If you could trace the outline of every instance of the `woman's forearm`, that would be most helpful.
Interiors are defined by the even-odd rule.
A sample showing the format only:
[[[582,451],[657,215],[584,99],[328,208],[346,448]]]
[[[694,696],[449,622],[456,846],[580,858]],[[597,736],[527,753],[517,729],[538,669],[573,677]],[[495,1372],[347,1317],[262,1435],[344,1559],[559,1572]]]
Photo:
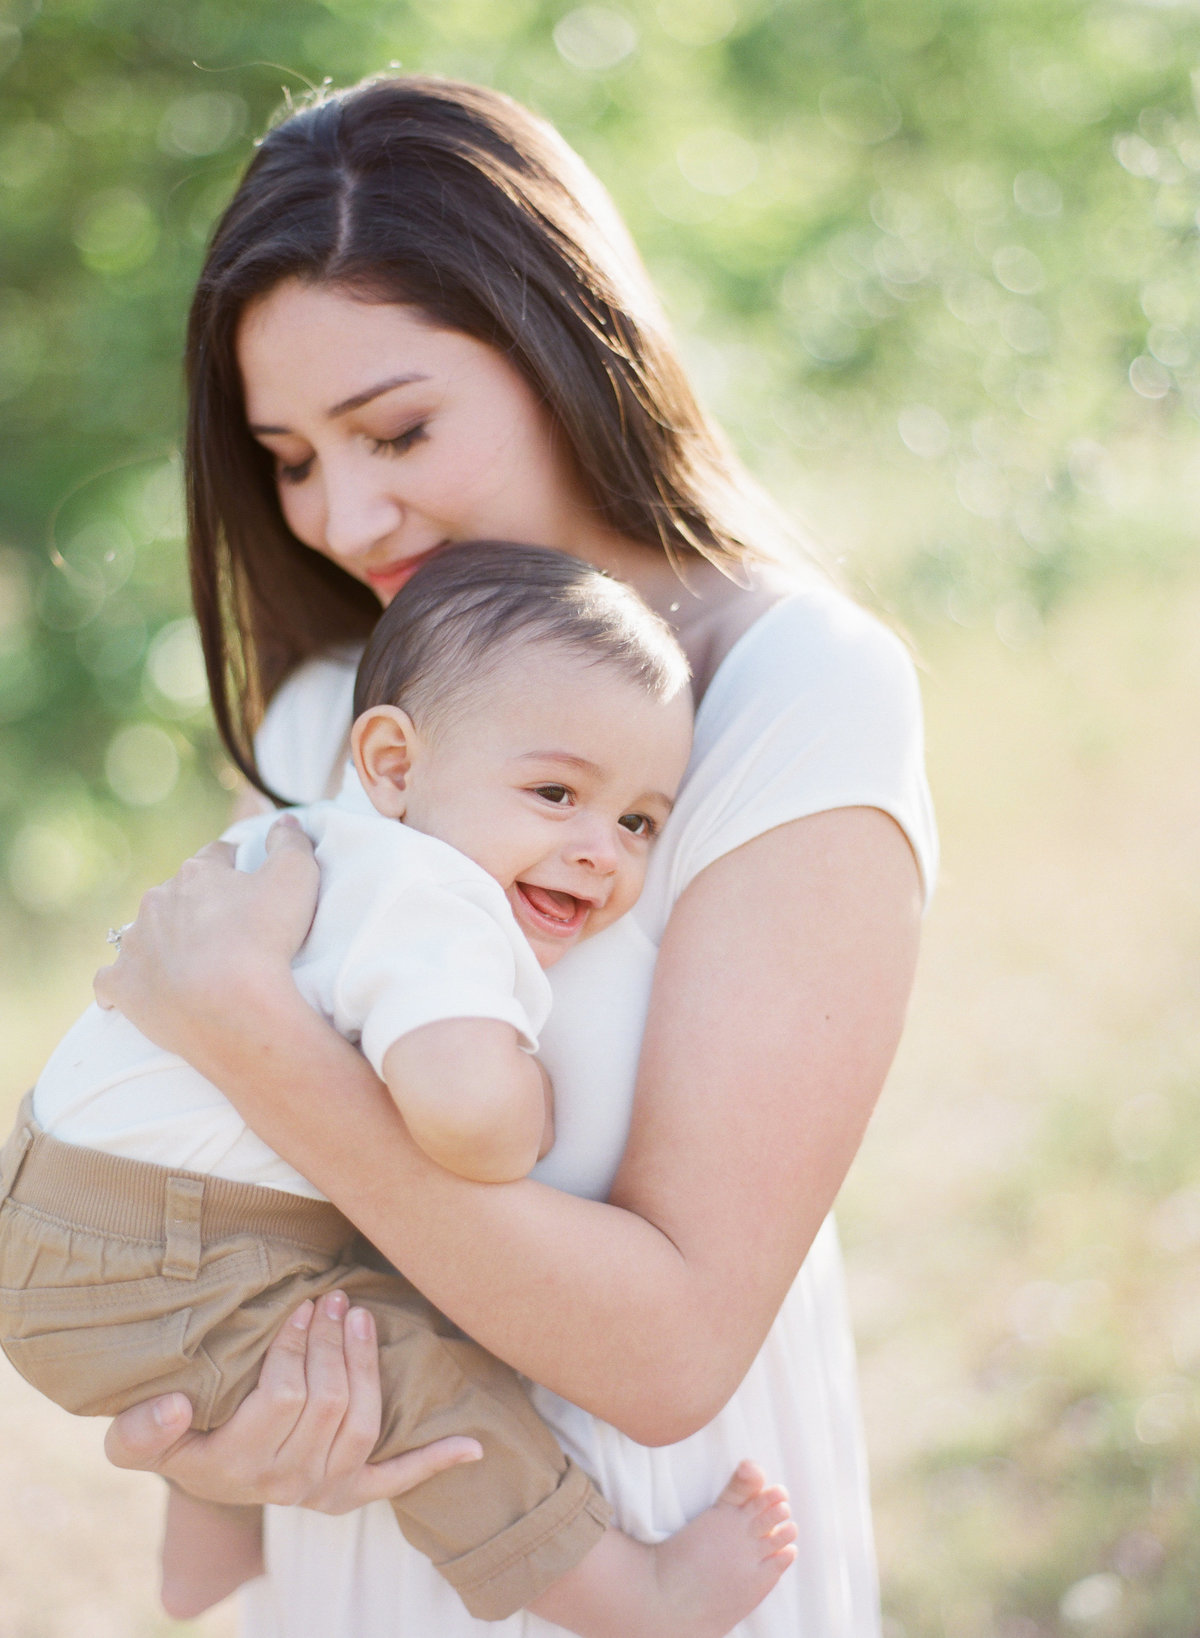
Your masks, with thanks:
[[[697,1426],[715,1411],[741,1374],[721,1388],[719,1362],[704,1346],[698,1282],[677,1247],[651,1223],[630,1211],[564,1194],[531,1181],[480,1185],[455,1176],[430,1162],[411,1141],[390,1097],[361,1056],[301,1001],[289,978],[257,984],[252,1027],[240,1033],[222,1032],[206,1039],[200,1068],[238,1103],[240,1091],[252,1098],[257,1133],[339,1205],[383,1253],[464,1330],[515,1368],[651,1444],[682,1435],[683,1419]],[[662,1399],[670,1384],[669,1420]]]

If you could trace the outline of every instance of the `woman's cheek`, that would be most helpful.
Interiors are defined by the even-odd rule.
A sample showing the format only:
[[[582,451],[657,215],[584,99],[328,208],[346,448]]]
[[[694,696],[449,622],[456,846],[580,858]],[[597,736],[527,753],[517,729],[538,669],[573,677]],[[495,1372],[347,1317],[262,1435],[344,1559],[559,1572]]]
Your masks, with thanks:
[[[312,498],[304,495],[300,486],[290,485],[280,482],[279,487],[280,505],[284,520],[293,535],[303,544],[328,556],[321,542],[320,534],[315,525],[317,508]]]

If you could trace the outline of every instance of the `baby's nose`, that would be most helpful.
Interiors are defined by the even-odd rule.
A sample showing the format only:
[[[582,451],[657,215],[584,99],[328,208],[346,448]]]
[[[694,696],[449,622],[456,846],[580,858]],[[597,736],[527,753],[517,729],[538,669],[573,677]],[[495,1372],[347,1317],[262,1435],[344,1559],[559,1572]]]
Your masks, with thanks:
[[[613,827],[595,819],[580,824],[572,840],[571,854],[574,860],[602,873],[611,873],[616,869],[618,860],[617,841]]]

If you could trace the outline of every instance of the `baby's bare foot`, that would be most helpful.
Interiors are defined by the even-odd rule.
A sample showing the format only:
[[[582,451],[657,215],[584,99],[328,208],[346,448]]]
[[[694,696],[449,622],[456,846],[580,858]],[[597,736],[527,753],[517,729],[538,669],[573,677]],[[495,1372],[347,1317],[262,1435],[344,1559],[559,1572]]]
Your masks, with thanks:
[[[536,1614],[584,1638],[724,1638],[769,1592],[796,1557],[796,1531],[784,1489],[766,1486],[762,1471],[748,1460],[740,1465],[716,1502],[668,1540],[651,1547],[610,1528],[589,1554],[529,1605]]]
[[[762,1470],[754,1462],[741,1463],[715,1504],[672,1537],[653,1548],[656,1577],[662,1600],[660,1638],[722,1638],[760,1603],[796,1557],[796,1529],[784,1488],[767,1486]]]

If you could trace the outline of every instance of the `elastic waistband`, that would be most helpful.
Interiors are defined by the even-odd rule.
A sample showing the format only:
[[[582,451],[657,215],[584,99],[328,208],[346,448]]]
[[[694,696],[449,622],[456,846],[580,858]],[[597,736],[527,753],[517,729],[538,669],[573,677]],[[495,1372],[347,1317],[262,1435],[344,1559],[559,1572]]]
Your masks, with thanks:
[[[190,1183],[201,1198],[200,1233],[207,1244],[240,1232],[259,1238],[282,1240],[329,1255],[345,1247],[358,1231],[333,1204],[259,1186],[163,1167],[62,1142],[46,1133],[33,1116],[32,1092],[23,1100],[15,1131],[8,1140],[0,1164],[10,1155],[16,1167],[7,1192],[12,1200],[82,1228],[129,1239],[152,1241],[162,1238],[169,1204],[178,1197],[178,1179]]]

